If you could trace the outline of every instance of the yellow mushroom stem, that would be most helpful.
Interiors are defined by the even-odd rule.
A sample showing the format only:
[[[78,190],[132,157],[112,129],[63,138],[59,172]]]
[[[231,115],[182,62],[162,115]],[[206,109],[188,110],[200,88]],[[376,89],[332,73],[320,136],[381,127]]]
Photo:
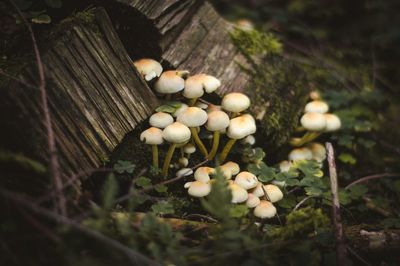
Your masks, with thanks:
[[[168,171],[171,160],[174,152],[177,145],[178,144],[172,143],[171,144],[166,155],[165,160],[163,166],[162,173],[164,177],[167,177],[168,175]]]
[[[212,160],[215,156],[217,152],[219,144],[220,134],[220,132],[218,131],[214,131],[213,134],[213,140],[212,147],[208,156],[208,160]]]
[[[229,140],[224,147],[220,155],[219,156],[219,163],[222,164],[225,160],[228,154],[233,146],[236,142],[238,140],[234,139],[229,139]]]
[[[189,100],[188,105],[191,106],[195,106],[196,103],[198,98],[193,98]]]
[[[199,137],[196,128],[192,127],[190,127],[191,134],[194,141],[199,148],[202,154],[206,157],[208,156],[208,152],[203,143]]]
[[[312,141],[318,137],[322,134],[322,132],[318,132],[312,131],[313,132],[308,131],[307,133],[303,135],[304,136],[298,139],[292,140],[290,141],[290,145],[297,147],[301,146],[307,143]]]
[[[152,159],[153,167],[157,169],[159,168],[159,162],[158,149],[158,145],[152,145]]]

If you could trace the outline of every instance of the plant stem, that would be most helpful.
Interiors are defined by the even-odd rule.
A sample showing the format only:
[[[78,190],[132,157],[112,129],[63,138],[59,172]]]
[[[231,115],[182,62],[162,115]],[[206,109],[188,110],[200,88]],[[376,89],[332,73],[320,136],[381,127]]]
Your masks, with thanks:
[[[212,149],[211,149],[209,154],[208,159],[211,160],[214,158],[217,152],[219,144],[220,135],[219,131],[214,131],[213,134],[213,140]]]
[[[312,141],[321,135],[321,132],[314,132],[307,131],[307,133],[302,136],[299,140],[291,141],[290,143],[292,146],[299,147],[307,143]]]
[[[237,140],[235,139],[229,139],[229,140],[226,144],[221,153],[219,156],[219,163],[222,164],[225,160],[228,154],[233,146]]]
[[[196,144],[199,148],[202,154],[206,157],[208,156],[208,152],[203,143],[199,137],[196,128],[192,127],[190,129],[192,136],[192,137]]]
[[[159,168],[159,164],[158,151],[158,146],[156,145],[152,145],[152,157],[153,167],[157,169]]]
[[[165,159],[163,166],[162,172],[164,177],[167,177],[168,173],[168,169],[174,152],[177,145],[178,144],[172,143],[171,144],[168,151],[166,156]]]
[[[190,106],[194,106],[196,103],[198,98],[193,98],[189,100],[188,105]]]

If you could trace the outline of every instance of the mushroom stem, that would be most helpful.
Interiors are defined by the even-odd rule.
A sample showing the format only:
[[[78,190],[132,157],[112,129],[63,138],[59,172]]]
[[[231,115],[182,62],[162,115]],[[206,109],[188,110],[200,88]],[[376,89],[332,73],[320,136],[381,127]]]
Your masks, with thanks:
[[[208,160],[212,160],[215,156],[217,152],[219,144],[220,135],[219,131],[214,131],[213,134],[213,142],[212,147],[209,154],[208,159]]]
[[[152,159],[153,167],[157,169],[159,168],[158,150],[158,146],[156,145],[152,145]]]
[[[192,98],[191,100],[190,98],[188,105],[190,106],[194,106],[196,103],[198,98]]]
[[[171,144],[166,155],[165,160],[163,166],[162,172],[164,177],[167,177],[168,173],[168,169],[174,152],[177,145],[178,144],[172,143]]]
[[[194,141],[199,148],[202,154],[206,157],[208,156],[208,152],[203,143],[199,137],[196,128],[192,127],[190,127],[190,132],[191,130],[192,137]]]
[[[297,147],[301,146],[307,143],[312,141],[321,135],[321,132],[312,132],[308,131],[307,133],[303,135],[304,136],[300,138],[290,142],[291,145]]]
[[[229,140],[224,147],[220,155],[219,156],[219,163],[222,164],[225,160],[228,154],[233,146],[237,140],[235,139],[229,139]]]

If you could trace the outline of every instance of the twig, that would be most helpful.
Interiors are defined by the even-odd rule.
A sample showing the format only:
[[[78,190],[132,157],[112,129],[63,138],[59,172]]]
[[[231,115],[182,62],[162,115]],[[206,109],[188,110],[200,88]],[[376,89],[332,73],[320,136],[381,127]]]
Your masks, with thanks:
[[[308,196],[306,197],[299,202],[293,209],[292,212],[296,211],[296,210],[302,206],[306,201],[312,198],[317,197],[315,196]]]
[[[329,166],[330,179],[333,203],[332,205],[333,215],[333,220],[335,228],[336,244],[337,265],[344,266],[347,264],[347,252],[344,238],[343,227],[342,222],[341,224],[340,206],[338,194],[338,189],[337,174],[334,156],[334,151],[331,143],[327,142],[326,145],[328,162]]]
[[[78,223],[66,217],[50,211],[35,204],[33,204],[31,199],[28,199],[16,193],[5,190],[0,187],[0,193],[4,198],[8,199],[33,212],[46,217],[58,223],[62,224],[67,225],[91,238],[95,239],[100,242],[119,251],[127,256],[131,263],[135,265],[160,265],[160,264],[148,258],[135,250],[131,249],[117,241],[108,237],[104,235],[99,232],[87,227],[85,227]]]
[[[377,174],[363,177],[351,183],[345,187],[346,190],[355,185],[361,183],[369,181],[374,179],[378,179],[386,177],[400,176],[400,173],[385,173],[381,174]]]
[[[271,200],[266,191],[263,185],[261,187],[263,191],[263,196],[265,200],[270,202],[272,204]],[[278,213],[276,213],[277,217],[278,220],[281,226],[283,225],[283,224]],[[261,231],[264,226],[264,221],[263,219],[263,223],[261,227],[260,227],[261,229]]]
[[[30,24],[26,19],[18,7],[13,0],[8,0],[17,12],[21,19],[28,29],[31,38],[36,60],[38,70],[39,78],[39,83],[38,87],[40,91],[41,95],[41,99],[44,116],[44,120],[46,128],[49,153],[50,168],[50,172],[53,179],[53,184],[55,189],[59,192],[55,198],[56,207],[61,214],[67,216],[66,199],[62,190],[63,185],[62,181],[57,153],[56,143],[53,129],[52,127],[50,110],[48,104],[47,94],[46,89],[46,80],[45,75],[44,68],[34,32]]]

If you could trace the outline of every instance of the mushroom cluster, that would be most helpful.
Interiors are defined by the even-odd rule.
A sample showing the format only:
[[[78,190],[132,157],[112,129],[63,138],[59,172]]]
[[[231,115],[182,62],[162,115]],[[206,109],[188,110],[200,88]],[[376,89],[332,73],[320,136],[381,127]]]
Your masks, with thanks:
[[[169,98],[173,97],[178,101],[173,109],[157,112],[150,117],[149,123],[151,127],[142,132],[140,139],[147,144],[152,145],[153,159],[153,166],[158,168],[158,146],[166,142],[170,145],[162,167],[163,176],[167,176],[175,149],[180,147],[181,155],[177,164],[178,168],[188,167],[189,163],[189,156],[198,149],[206,159],[211,160],[217,158],[219,165],[223,163],[237,140],[241,140],[247,143],[254,143],[255,139],[251,135],[256,132],[256,124],[253,116],[245,112],[250,106],[250,100],[244,93],[229,93],[224,96],[220,105],[214,105],[200,98],[204,95],[212,93],[220,87],[221,83],[216,77],[206,74],[189,75],[189,71],[181,70],[170,70],[162,72],[162,67],[157,61],[150,59],[142,59],[134,62],[134,65],[147,82],[157,77],[154,83],[154,90],[160,94],[166,94]],[[200,136],[210,136],[212,143],[206,145]],[[219,150],[222,136],[226,136],[225,146]]]
[[[247,171],[240,171],[240,167],[237,163],[230,161],[220,166],[219,169],[227,180],[227,184],[232,196],[231,203],[236,204],[244,204],[249,208],[254,209],[253,212],[254,216],[264,219],[265,218],[271,218],[276,215],[277,211],[273,204],[283,198],[283,194],[277,185],[269,184],[264,184],[258,180],[257,176]],[[212,184],[214,181],[213,176],[217,173],[216,169],[209,167],[198,167],[194,173],[194,181],[188,182],[183,186],[187,189],[190,196],[201,198],[206,196],[211,192]]]

